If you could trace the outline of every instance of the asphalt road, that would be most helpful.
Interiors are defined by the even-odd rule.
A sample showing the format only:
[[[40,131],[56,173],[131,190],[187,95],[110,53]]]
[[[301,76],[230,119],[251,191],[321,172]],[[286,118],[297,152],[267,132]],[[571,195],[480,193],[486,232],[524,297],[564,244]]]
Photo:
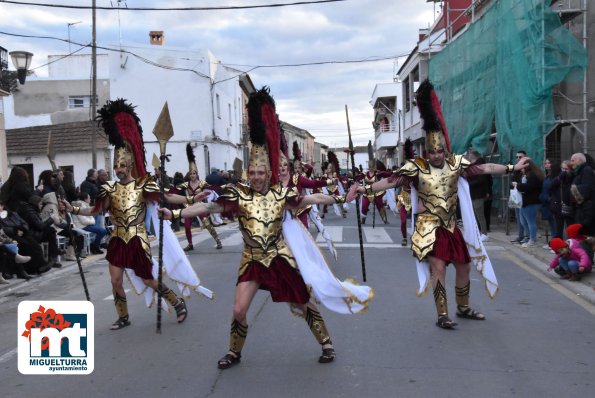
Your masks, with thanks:
[[[146,309],[143,298],[128,293],[132,326],[118,331],[109,331],[109,325],[116,319],[105,261],[97,255],[84,261],[85,272],[95,310],[95,371],[88,376],[56,375],[51,376],[21,375],[17,368],[17,306],[21,300],[84,300],[84,294],[73,263],[26,283],[14,283],[0,290],[0,395],[7,397],[45,396],[52,397],[431,397],[586,397],[593,393],[595,322],[592,288],[561,281],[544,272],[545,263],[502,240],[492,239],[487,245],[500,285],[500,292],[494,301],[486,296],[478,274],[472,271],[471,304],[486,314],[486,321],[460,320],[456,330],[441,330],[434,325],[436,316],[431,293],[422,298],[416,297],[417,279],[410,249],[400,247],[401,238],[397,219],[391,215],[390,225],[365,226],[367,282],[376,292],[368,312],[357,315],[340,315],[321,308],[339,357],[332,364],[317,364],[320,349],[303,319],[290,315],[288,305],[273,303],[265,292],[258,292],[249,313],[249,330],[241,364],[229,370],[219,371],[215,363],[227,351],[234,289],[242,243],[235,223],[218,228],[225,249],[215,250],[215,244],[205,230],[195,234],[195,251],[188,255],[204,285],[216,292],[214,301],[195,296],[188,302],[189,316],[184,324],[176,324],[174,315],[165,315],[161,335],[155,333],[155,309]],[[361,267],[355,220],[352,210],[346,220],[331,214],[323,221],[335,237],[340,259],[329,263],[339,279],[353,278],[361,282]],[[448,269],[447,288],[451,313],[455,311],[454,270]]]

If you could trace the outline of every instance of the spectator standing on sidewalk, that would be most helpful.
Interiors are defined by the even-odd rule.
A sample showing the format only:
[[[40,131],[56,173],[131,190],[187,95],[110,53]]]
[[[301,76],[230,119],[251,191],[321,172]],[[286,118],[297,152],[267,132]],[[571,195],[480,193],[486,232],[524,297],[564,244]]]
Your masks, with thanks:
[[[515,218],[517,226],[517,238],[511,240],[511,243],[521,244],[528,240],[528,230],[525,230],[521,217],[520,208],[515,208]],[[512,173],[511,182],[511,188],[521,183],[522,178],[523,174],[521,170],[517,170]],[[525,150],[519,150],[516,154],[517,161],[527,156]]]
[[[472,200],[473,208],[477,222],[477,224],[481,234],[481,240],[485,241],[489,239],[487,235],[487,227],[488,223],[485,217],[484,207],[486,198],[488,198],[490,194],[492,181],[492,175],[479,174],[469,178],[470,195]],[[477,150],[469,151],[468,158],[471,164],[481,165],[486,163],[485,160]]]
[[[522,194],[523,203],[520,212],[521,220],[523,224],[523,228],[528,231],[529,239],[522,243],[522,247],[526,248],[535,246],[537,239],[537,212],[540,207],[539,197],[543,181],[543,174],[538,166],[531,160],[529,160],[529,166],[523,170],[520,184],[513,182],[513,186],[517,188]]]
[[[582,224],[583,226],[582,230],[583,234],[591,236],[595,234],[595,174],[592,168],[587,163],[587,159],[583,153],[576,153],[571,156],[570,162],[572,166],[574,175],[570,189],[572,197],[576,203],[575,222]]]

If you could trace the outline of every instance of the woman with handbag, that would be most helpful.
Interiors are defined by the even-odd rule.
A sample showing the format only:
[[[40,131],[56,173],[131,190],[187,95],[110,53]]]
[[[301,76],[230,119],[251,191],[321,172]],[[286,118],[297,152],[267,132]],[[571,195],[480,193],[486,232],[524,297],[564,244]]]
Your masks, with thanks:
[[[512,183],[522,194],[523,202],[520,214],[523,227],[529,232],[529,240],[521,245],[524,249],[535,246],[537,239],[537,212],[541,205],[539,198],[543,181],[543,174],[539,167],[531,160],[528,160],[529,167],[523,169],[523,173],[520,185],[516,181]]]

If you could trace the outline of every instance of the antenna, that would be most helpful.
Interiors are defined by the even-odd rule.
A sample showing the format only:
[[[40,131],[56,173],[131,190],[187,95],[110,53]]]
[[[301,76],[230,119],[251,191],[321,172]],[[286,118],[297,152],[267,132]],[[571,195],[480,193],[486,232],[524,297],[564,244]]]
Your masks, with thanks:
[[[71,26],[81,23],[83,21],[76,21],[78,22],[67,23],[68,37],[69,54],[72,53],[71,48],[71,43],[70,30]]]

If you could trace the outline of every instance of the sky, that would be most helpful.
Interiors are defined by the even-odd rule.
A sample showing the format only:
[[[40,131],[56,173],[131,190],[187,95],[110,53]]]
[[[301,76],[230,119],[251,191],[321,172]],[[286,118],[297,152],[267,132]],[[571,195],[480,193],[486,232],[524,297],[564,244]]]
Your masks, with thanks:
[[[166,48],[209,49],[223,64],[249,73],[255,87],[270,86],[281,120],[308,131],[320,142],[333,147],[348,146],[345,104],[349,110],[349,119],[354,145],[365,145],[374,138],[372,125],[373,111],[370,100],[376,84],[392,82],[397,71],[416,44],[419,30],[431,24],[437,15],[433,4],[422,0],[348,0],[336,2],[275,7],[227,10],[181,11],[97,10],[97,45],[109,47],[120,41],[128,45],[147,45],[149,30],[164,30]],[[92,34],[92,11],[5,3],[0,1],[0,45],[9,51],[22,50],[34,53],[31,67],[37,76],[47,76],[47,56],[66,54],[80,47],[59,40],[16,37],[8,34],[54,37],[79,43],[90,43]],[[156,8],[249,6],[294,3],[298,0],[174,0],[170,1],[136,0],[121,1],[96,0],[97,7],[152,7]],[[91,0],[30,0],[31,3],[90,6]],[[326,63],[319,65],[273,67],[266,66],[307,64]],[[85,48],[80,54],[91,52]],[[29,0],[16,0],[25,3]]]

